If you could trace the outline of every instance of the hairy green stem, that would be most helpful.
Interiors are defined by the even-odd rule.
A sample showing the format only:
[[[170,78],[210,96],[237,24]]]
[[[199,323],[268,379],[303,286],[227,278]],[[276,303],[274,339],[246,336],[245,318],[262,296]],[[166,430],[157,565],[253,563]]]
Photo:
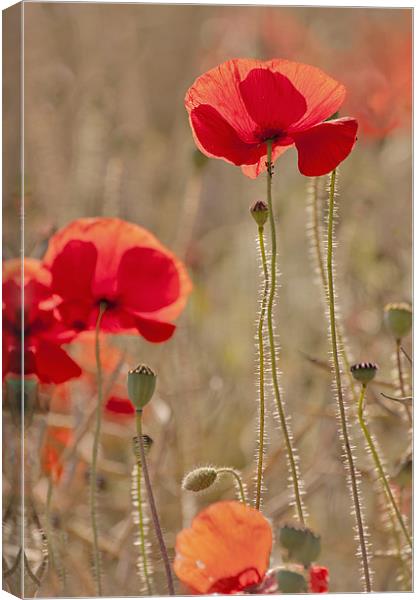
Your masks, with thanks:
[[[148,596],[153,595],[148,566],[148,561],[145,536],[144,521],[144,515],[142,501],[142,467],[140,461],[137,461],[137,492],[138,514],[139,537],[140,545],[140,550],[144,577]]]
[[[269,218],[271,233],[271,268],[270,279],[271,283],[267,310],[268,330],[271,362],[272,380],[276,404],[286,448],[291,477],[292,478],[295,502],[298,517],[302,525],[305,526],[304,508],[300,489],[300,485],[297,464],[292,445],[283,403],[280,392],[277,369],[276,353],[273,320],[273,310],[276,293],[276,275],[277,247],[275,222],[272,203],[272,178],[273,174],[272,151],[272,140],[267,140],[267,200],[269,212]]]
[[[316,264],[320,277],[323,288],[327,293],[328,284],[321,243],[321,225],[319,217],[319,177],[315,177],[312,182],[313,188],[313,192],[309,194],[310,210],[312,214],[312,222],[314,249]],[[345,374],[351,390],[354,401],[355,403],[357,396],[354,381],[350,370],[351,362],[349,359],[345,344],[344,334],[342,332],[341,324],[338,319],[336,323],[337,338],[345,369]]]
[[[375,467],[378,472],[382,484],[386,493],[388,500],[392,507],[398,522],[408,544],[412,549],[412,541],[392,492],[375,444],[368,428],[368,426],[364,417],[364,404],[366,385],[363,383],[358,402],[358,419],[372,457],[374,462]]]
[[[264,456],[265,418],[265,368],[264,345],[263,331],[269,288],[269,279],[268,266],[264,238],[264,226],[258,226],[258,236],[264,279],[264,283],[262,299],[258,325],[258,340],[259,362],[259,440],[256,487],[256,494],[255,506],[258,511],[261,505],[262,495],[263,466]]]
[[[138,442],[140,451],[142,472],[143,470],[145,484],[147,492],[151,515],[154,527],[165,569],[168,588],[170,597],[171,596],[175,595],[174,584],[168,555],[163,536],[156,507],[147,465],[145,453],[144,442],[142,432],[142,410],[137,408],[136,415],[136,423]]]
[[[240,476],[234,469],[226,467],[222,467],[224,468],[217,469],[217,473],[227,473],[233,476],[237,484],[242,504],[246,504],[246,498],[244,486]]]
[[[364,529],[359,490],[358,490],[356,470],[351,446],[341,379],[339,357],[335,308],[335,300],[333,266],[334,224],[336,170],[331,173],[329,195],[327,243],[327,278],[328,282],[327,293],[333,361],[333,366],[337,395],[339,414],[344,450],[349,470],[350,482],[361,554],[365,591],[370,592],[372,587],[366,535]]]
[[[90,504],[91,520],[93,535],[93,551],[94,571],[97,595],[102,597],[101,559],[99,548],[97,517],[97,463],[99,447],[101,427],[103,396],[102,387],[103,389],[103,381],[101,360],[100,353],[100,327],[102,318],[106,308],[106,303],[101,303],[99,309],[96,325],[95,334],[95,352],[97,372],[97,395],[96,418],[90,475]]]

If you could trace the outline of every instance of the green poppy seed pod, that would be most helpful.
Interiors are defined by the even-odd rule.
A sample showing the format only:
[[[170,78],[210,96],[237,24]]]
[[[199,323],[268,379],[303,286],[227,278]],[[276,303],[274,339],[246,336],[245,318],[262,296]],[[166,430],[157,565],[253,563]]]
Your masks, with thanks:
[[[255,221],[259,227],[263,227],[267,220],[268,216],[268,205],[263,200],[259,200],[254,202],[250,208],[250,212]]]
[[[145,407],[153,396],[155,389],[157,376],[150,368],[144,365],[139,365],[139,366],[128,372],[128,394],[129,398],[138,411]]]
[[[410,305],[406,303],[390,303],[385,306],[384,311],[384,317],[386,325],[391,334],[397,339],[401,339],[410,333],[412,326],[412,309]]]
[[[351,366],[350,370],[354,379],[365,385],[374,379],[378,368],[377,364],[370,362],[365,362],[361,363],[358,363]]]
[[[279,538],[280,544],[288,551],[288,559],[300,563],[306,567],[316,560],[320,553],[321,546],[320,543],[320,537],[308,528],[302,528],[289,525],[285,525],[280,528]]]
[[[307,583],[305,578],[303,574],[296,571],[289,569],[281,568],[276,571],[276,576],[278,587],[278,591],[282,593],[296,593],[307,592]]]
[[[189,491],[198,492],[206,489],[213,485],[217,478],[217,470],[212,467],[200,467],[188,473],[184,478],[182,484],[182,488]]]

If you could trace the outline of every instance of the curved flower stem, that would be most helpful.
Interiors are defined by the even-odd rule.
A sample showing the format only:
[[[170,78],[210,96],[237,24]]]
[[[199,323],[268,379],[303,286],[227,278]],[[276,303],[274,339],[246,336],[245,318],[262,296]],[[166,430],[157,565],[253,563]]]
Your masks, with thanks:
[[[358,402],[358,419],[372,457],[388,499],[393,509],[401,529],[402,530],[408,544],[412,549],[412,541],[390,487],[374,441],[370,433],[366,422],[364,418],[364,404],[366,385],[362,384],[361,390]]]
[[[327,295],[328,284],[321,242],[321,225],[319,217],[319,177],[315,177],[311,183],[313,187],[312,191],[309,195],[309,209],[311,213],[311,224],[313,232],[313,239],[309,241],[313,242],[313,252],[315,256],[316,266],[320,276],[323,289]],[[337,338],[345,369],[345,374],[351,390],[352,396],[355,403],[357,396],[354,381],[350,370],[351,362],[345,346],[345,340],[341,324],[338,319],[336,325]]]
[[[234,469],[226,467],[221,468],[217,469],[217,474],[223,473],[227,473],[233,476],[237,484],[238,489],[241,500],[242,503],[246,505],[247,504],[244,486],[240,476]]]
[[[165,569],[169,593],[170,597],[175,595],[173,579],[168,555],[163,536],[159,520],[154,498],[146,460],[143,436],[142,433],[142,409],[136,409],[136,422],[138,442],[140,451],[142,472],[143,470],[145,484],[147,492],[151,515],[154,527]]]
[[[51,521],[51,507],[53,488],[53,484],[51,474],[48,479],[48,483],[46,503],[45,511],[46,523],[46,534],[48,546],[51,567],[55,569],[55,555],[54,544],[52,536]]]
[[[258,235],[262,264],[264,279],[264,284],[261,307],[258,325],[258,340],[259,362],[259,438],[256,490],[256,496],[255,506],[258,511],[261,505],[262,495],[263,464],[264,454],[265,420],[265,365],[264,348],[263,329],[266,311],[269,287],[269,279],[267,259],[264,238],[264,226],[258,226]]]
[[[396,343],[396,351],[397,369],[399,381],[400,393],[403,399],[406,395],[405,390],[403,373],[401,361],[401,340],[397,338]],[[404,405],[406,414],[409,424],[412,425],[412,416],[410,412],[409,408],[405,403]]]
[[[357,478],[351,445],[340,371],[335,308],[335,297],[333,271],[334,223],[335,199],[336,169],[331,174],[330,181],[327,244],[327,278],[328,282],[327,295],[329,312],[330,330],[333,360],[333,366],[337,395],[338,407],[345,455],[349,470],[349,475],[357,529],[360,547],[365,587],[365,591],[370,592],[372,588],[366,535],[364,528],[359,489],[358,490]]]
[[[296,508],[301,525],[305,526],[304,508],[301,494],[297,463],[288,428],[287,418],[285,414],[285,409],[281,397],[278,378],[273,320],[273,309],[276,292],[276,270],[277,252],[276,233],[272,202],[272,178],[273,174],[272,151],[272,140],[267,140],[267,200],[269,212],[269,218],[271,233],[271,271],[270,278],[271,284],[267,310],[268,330],[270,350],[272,378],[275,398],[282,431],[284,438],[293,485]]]
[[[97,593],[98,596],[102,596],[101,562],[98,539],[97,512],[97,462],[99,446],[101,427],[103,396],[103,384],[102,369],[100,353],[100,340],[99,340],[101,320],[106,309],[106,303],[101,303],[99,309],[96,325],[95,334],[95,352],[97,372],[97,395],[96,418],[90,476],[90,504],[91,520],[93,535],[93,549],[94,571]]]
[[[152,596],[152,590],[148,565],[148,559],[146,545],[144,523],[144,517],[142,499],[142,469],[141,462],[137,460],[137,490],[138,516],[139,536],[141,557],[144,577],[147,591],[147,595]]]

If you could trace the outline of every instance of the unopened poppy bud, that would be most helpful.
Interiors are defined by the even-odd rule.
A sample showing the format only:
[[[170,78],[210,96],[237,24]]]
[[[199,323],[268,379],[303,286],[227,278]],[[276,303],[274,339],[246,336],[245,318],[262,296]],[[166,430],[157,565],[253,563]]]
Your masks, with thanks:
[[[303,574],[299,572],[290,569],[280,568],[276,573],[276,577],[278,585],[278,591],[282,593],[296,593],[307,592],[307,583],[305,578]]]
[[[136,408],[140,410],[146,406],[153,396],[155,389],[157,376],[150,368],[144,365],[139,365],[138,367],[128,372],[128,394],[129,398]]]
[[[280,530],[279,540],[281,545],[288,551],[288,560],[293,560],[306,566],[315,561],[320,553],[320,537],[308,528],[301,528],[290,525],[284,525]]]
[[[250,212],[255,221],[259,227],[263,227],[267,220],[268,216],[268,205],[263,200],[259,200],[254,202],[250,208]]]
[[[406,303],[390,303],[385,306],[384,313],[385,322],[390,333],[397,339],[401,339],[410,333],[412,326],[412,309],[410,305]]]
[[[184,478],[182,484],[183,489],[190,491],[197,492],[204,490],[210,487],[216,481],[217,477],[217,470],[213,467],[202,467],[195,469],[187,474]]]
[[[365,385],[374,379],[375,376],[378,369],[378,367],[375,363],[369,362],[365,362],[361,363],[358,363],[351,366],[350,370],[354,379]]]

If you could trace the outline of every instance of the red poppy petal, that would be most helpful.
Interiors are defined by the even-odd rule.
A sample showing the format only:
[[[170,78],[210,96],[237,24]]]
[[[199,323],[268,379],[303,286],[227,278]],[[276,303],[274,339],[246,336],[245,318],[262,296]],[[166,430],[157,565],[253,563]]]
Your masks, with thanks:
[[[51,266],[53,292],[68,300],[80,298],[92,297],[92,281],[95,273],[97,258],[97,250],[94,243],[77,240],[70,240],[54,259]]]
[[[70,379],[80,376],[82,372],[80,368],[63,349],[58,346],[44,340],[40,340],[37,346],[35,357],[36,372],[41,382],[48,383],[62,383]]]
[[[137,316],[136,319],[136,327],[140,334],[148,341],[155,343],[163,342],[171,338],[176,328],[173,324],[164,322],[149,318]]]
[[[250,115],[263,131],[265,140],[269,135],[272,130],[272,138],[281,131],[285,132],[289,125],[296,122],[305,114],[307,107],[306,101],[302,95],[294,86],[287,77],[280,73],[263,68],[258,68],[250,71],[246,78],[239,85],[242,96],[247,110]]]
[[[118,298],[127,309],[131,309],[137,312],[153,312],[171,304],[178,298],[180,290],[178,272],[174,262],[170,257],[155,249],[138,247],[127,250],[122,257],[117,275],[118,283]]]
[[[239,591],[238,586],[243,586],[260,581],[265,574],[269,564],[269,559],[272,546],[272,531],[270,525],[261,512],[237,502],[230,501],[212,504],[194,519],[191,528],[181,531],[176,538],[176,557],[174,563],[174,570],[179,579],[190,588],[201,594],[206,594],[213,590],[232,593]],[[226,585],[234,586],[227,591]]]
[[[331,121],[329,121],[315,126],[303,132],[295,133],[293,136],[298,152],[298,166],[301,173],[307,176],[320,176],[330,172],[335,168],[348,156],[352,149],[356,140],[356,136],[358,125],[356,120],[351,118],[345,118]]]
[[[203,104],[192,110],[191,115],[191,124],[195,135],[195,139],[199,142],[199,146],[204,153],[212,157],[223,158],[235,165],[252,164],[256,163],[264,151],[263,144],[251,143],[245,143],[239,136],[237,132],[224,118],[215,108],[207,104]]]
[[[287,77],[304,98],[307,105],[307,110],[300,120],[291,127],[292,131],[300,131],[311,127],[322,122],[337,112],[342,105],[346,95],[346,89],[344,85],[335,80],[319,69],[310,65],[285,60],[281,61],[271,60],[273,70],[280,72]]]
[[[105,405],[105,410],[111,413],[126,416],[126,415],[130,416],[135,414],[135,408],[131,401],[127,398],[120,397],[116,396],[111,396],[107,401]]]

